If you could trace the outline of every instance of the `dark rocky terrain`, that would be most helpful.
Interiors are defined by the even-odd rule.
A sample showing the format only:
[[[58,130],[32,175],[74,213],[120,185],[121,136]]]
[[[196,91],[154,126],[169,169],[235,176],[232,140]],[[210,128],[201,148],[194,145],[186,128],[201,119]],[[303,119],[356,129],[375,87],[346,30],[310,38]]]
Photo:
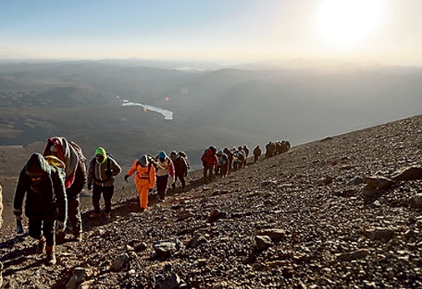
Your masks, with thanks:
[[[25,235],[16,236],[11,227],[2,229],[0,254],[4,266],[4,288],[280,288],[422,288],[422,176],[421,172],[422,132],[422,115],[293,147],[289,152],[269,159],[262,159],[208,185],[201,185],[201,171],[192,172],[189,177],[190,183],[187,191],[169,196],[164,203],[157,203],[151,194],[151,209],[141,213],[132,183],[121,190],[117,185],[111,221],[89,218],[90,206],[85,204],[83,219],[85,227],[84,240],[79,243],[69,240],[57,247],[58,265],[47,267],[40,256],[34,255],[34,241]]]

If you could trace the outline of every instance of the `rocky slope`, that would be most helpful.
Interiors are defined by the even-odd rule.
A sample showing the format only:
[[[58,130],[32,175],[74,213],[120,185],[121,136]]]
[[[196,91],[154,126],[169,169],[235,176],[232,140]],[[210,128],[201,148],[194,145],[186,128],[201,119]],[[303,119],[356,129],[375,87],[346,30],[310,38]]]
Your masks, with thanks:
[[[114,204],[112,221],[89,218],[89,206],[84,210],[85,239],[79,243],[72,241],[69,234],[65,243],[57,247],[58,264],[50,267],[45,265],[42,257],[34,255],[34,241],[25,235],[17,236],[7,228],[2,231],[1,260],[4,264],[4,288],[84,288],[361,288],[422,288],[422,218],[421,214],[422,184],[421,162],[422,142],[422,115],[387,124],[294,147],[287,153],[252,164],[208,185],[201,185],[201,171],[191,173],[188,191],[167,197],[165,203],[156,203],[155,195],[151,195],[152,207],[141,213],[133,186],[128,186]]]

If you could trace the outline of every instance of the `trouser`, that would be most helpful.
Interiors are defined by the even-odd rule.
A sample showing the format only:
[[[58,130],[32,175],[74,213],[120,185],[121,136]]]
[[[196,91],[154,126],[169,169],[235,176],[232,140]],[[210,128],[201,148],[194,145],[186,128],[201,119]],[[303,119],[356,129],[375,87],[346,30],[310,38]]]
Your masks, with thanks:
[[[66,191],[68,202],[68,219],[70,220],[74,236],[76,236],[82,233],[82,222],[80,210],[80,193],[85,185],[86,177],[85,173],[81,166],[78,166],[78,169],[76,171],[75,181]]]
[[[179,179],[182,185],[182,190],[184,190],[186,184],[184,174],[176,174],[175,177],[174,183],[172,185],[173,190],[177,189],[176,188],[176,183],[177,179]]]
[[[148,199],[149,183],[148,181],[144,181],[140,180],[135,182],[137,188],[138,196],[139,194],[140,207],[145,209],[148,208]]]
[[[82,233],[82,222],[80,210],[80,200],[79,196],[77,197],[68,199],[68,217],[71,223],[72,229],[72,234],[76,236]]]
[[[98,186],[94,182],[92,199],[94,208],[94,212],[98,214],[101,213],[100,206],[101,193],[102,195],[103,193],[105,208],[105,213],[110,213],[111,211],[111,200],[114,193],[114,187],[113,185],[106,187]]]
[[[55,220],[51,221],[46,221],[41,219],[33,218],[29,218],[28,222],[29,228],[29,235],[34,238],[38,240],[43,236],[46,238],[46,245],[49,246],[54,246],[55,244]]]
[[[221,176],[223,177],[227,176],[228,166],[228,164],[224,164],[226,165],[222,165],[220,169]]]
[[[203,170],[203,175],[204,183],[207,184],[207,183],[212,181],[213,177],[213,168],[212,166],[210,167],[204,167]],[[208,177],[209,175],[209,179]]]
[[[167,186],[169,175],[166,175],[162,176],[157,176],[157,192],[161,200],[164,200],[166,196]]]

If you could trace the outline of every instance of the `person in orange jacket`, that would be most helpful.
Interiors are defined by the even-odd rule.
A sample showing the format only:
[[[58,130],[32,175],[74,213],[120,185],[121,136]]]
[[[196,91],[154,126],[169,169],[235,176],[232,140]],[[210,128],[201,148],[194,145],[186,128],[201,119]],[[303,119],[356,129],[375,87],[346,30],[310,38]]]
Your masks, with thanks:
[[[156,179],[156,171],[155,167],[145,154],[139,158],[139,159],[135,160],[131,167],[125,176],[125,182],[131,175],[136,174],[134,180],[138,193],[140,201],[140,206],[142,211],[148,208],[148,193],[149,189],[153,189],[155,185]]]

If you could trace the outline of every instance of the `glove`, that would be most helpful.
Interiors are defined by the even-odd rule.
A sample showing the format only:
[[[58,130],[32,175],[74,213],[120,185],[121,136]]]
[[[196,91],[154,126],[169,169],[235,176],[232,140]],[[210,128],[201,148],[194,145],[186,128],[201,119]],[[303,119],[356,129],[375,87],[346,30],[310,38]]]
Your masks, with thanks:
[[[89,191],[90,190],[92,189],[92,183],[89,183],[87,186]]]
[[[127,181],[129,177],[130,176],[126,174],[124,177],[125,181],[127,182]]]
[[[64,232],[66,228],[66,227],[65,223],[61,221],[57,221],[56,224],[56,228],[57,232]]]
[[[106,177],[111,178],[112,176],[112,171],[110,170],[106,170],[105,173]]]

